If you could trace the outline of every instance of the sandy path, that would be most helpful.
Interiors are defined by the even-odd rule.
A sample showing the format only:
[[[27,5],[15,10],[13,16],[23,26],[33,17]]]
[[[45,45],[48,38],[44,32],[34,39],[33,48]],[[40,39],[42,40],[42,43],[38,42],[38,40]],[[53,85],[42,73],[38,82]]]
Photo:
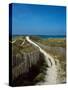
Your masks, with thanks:
[[[26,40],[33,45],[39,48],[40,52],[43,53],[44,57],[45,56],[46,63],[47,63],[49,67],[48,66],[47,70],[46,74],[47,73],[45,76],[45,82],[41,83],[37,83],[40,84],[56,84],[57,82],[57,76],[58,74],[57,69],[57,65],[56,67],[54,58],[45,51],[38,45],[31,40],[30,40],[29,36],[26,36]]]

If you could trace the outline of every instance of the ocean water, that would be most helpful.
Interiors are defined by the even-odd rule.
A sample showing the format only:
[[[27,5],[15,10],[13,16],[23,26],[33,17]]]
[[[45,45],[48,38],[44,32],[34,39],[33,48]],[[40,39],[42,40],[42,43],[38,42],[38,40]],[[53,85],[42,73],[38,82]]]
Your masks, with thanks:
[[[38,35],[39,37],[44,38],[66,38],[66,35]]]
[[[37,36],[44,39],[53,38],[66,38],[66,35],[30,35],[26,34],[28,35],[12,35],[12,39],[13,38],[21,36]]]

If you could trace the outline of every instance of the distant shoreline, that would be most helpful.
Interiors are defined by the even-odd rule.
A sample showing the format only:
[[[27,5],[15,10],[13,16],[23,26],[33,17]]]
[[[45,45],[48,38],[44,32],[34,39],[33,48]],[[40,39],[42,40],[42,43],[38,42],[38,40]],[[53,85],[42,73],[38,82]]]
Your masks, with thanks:
[[[12,35],[12,37],[19,36],[37,36],[41,38],[66,38],[66,35]]]

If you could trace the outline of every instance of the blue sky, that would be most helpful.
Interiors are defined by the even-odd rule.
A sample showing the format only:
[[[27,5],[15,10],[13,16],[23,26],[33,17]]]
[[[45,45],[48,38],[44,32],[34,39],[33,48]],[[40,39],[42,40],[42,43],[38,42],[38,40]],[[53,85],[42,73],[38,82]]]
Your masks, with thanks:
[[[38,5],[22,4],[12,4],[12,34],[20,34],[24,35],[22,34],[37,35],[65,35],[66,31],[66,7],[60,6],[52,6],[42,5]]]

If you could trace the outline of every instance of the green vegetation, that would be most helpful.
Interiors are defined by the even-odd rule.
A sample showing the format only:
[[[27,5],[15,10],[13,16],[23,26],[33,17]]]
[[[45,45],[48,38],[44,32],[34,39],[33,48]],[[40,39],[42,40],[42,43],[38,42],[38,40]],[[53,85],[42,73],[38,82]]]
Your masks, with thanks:
[[[65,82],[66,74],[66,39],[64,38],[50,38],[46,39],[48,38],[44,39],[37,37],[31,37],[32,40],[36,43],[43,49],[53,57],[55,61],[56,65],[57,65],[56,59],[57,60],[59,61],[61,70],[59,70],[59,71],[61,82]],[[44,71],[45,68],[46,70],[46,65],[42,65],[44,66],[40,69],[43,71]],[[58,76],[59,76],[59,75],[58,74]]]
[[[25,36],[21,36],[17,35],[19,36],[12,36],[12,41],[19,39],[23,39],[21,40],[25,39]]]
[[[26,40],[25,42],[21,47],[20,45],[20,49],[24,52],[31,52],[37,49],[35,48],[37,47],[35,47],[28,42]]]
[[[40,73],[34,78],[33,82],[37,82],[44,81],[45,75],[46,74]]]
[[[35,51],[37,48],[32,45],[28,42],[27,42],[25,38],[21,37],[18,37],[16,38],[14,43],[13,44],[12,42],[14,41],[10,42],[11,43],[12,43],[12,45],[12,49],[13,53],[24,52],[28,53],[29,52]]]
[[[53,56],[54,60],[57,60],[55,59],[59,60],[59,61],[61,65],[61,70],[59,71],[61,74],[61,78],[64,78],[66,74],[66,53],[64,52],[66,49],[66,42],[65,38],[53,38],[43,39],[37,36],[30,36],[30,39],[36,43],[43,49],[52,56]],[[29,73],[30,74],[28,74],[27,73],[28,80],[25,80],[23,79],[25,84],[27,83],[28,84],[33,84],[31,83],[36,84],[38,82],[42,82],[40,81],[44,82],[44,80],[46,72],[46,68],[48,67],[46,63],[42,54],[40,54],[40,59],[37,65],[31,69]],[[13,41],[16,40],[13,44],[12,42],[9,43],[12,43],[12,51],[13,55],[16,55],[18,53],[27,53],[32,52],[38,49],[36,48],[38,47],[36,47],[32,45],[28,42],[26,40],[24,36],[20,37],[22,36],[18,37],[20,36],[16,37],[13,39]],[[31,82],[30,79],[29,78],[30,78],[32,77]],[[63,71],[64,74],[62,74]],[[28,78],[28,75],[30,76]],[[57,63],[56,64],[57,66]]]
[[[31,37],[31,39],[35,42],[48,53],[50,54],[55,58],[59,59],[61,63],[63,60],[66,60],[66,53],[64,52],[66,49],[66,39],[64,38],[52,38],[44,39],[37,37],[33,37],[35,36]]]
[[[37,37],[34,36],[32,37],[31,38],[31,39],[37,42],[47,46],[56,47],[64,47],[65,49],[66,45],[66,41],[65,38],[49,38],[43,39],[39,37],[35,36]]]

